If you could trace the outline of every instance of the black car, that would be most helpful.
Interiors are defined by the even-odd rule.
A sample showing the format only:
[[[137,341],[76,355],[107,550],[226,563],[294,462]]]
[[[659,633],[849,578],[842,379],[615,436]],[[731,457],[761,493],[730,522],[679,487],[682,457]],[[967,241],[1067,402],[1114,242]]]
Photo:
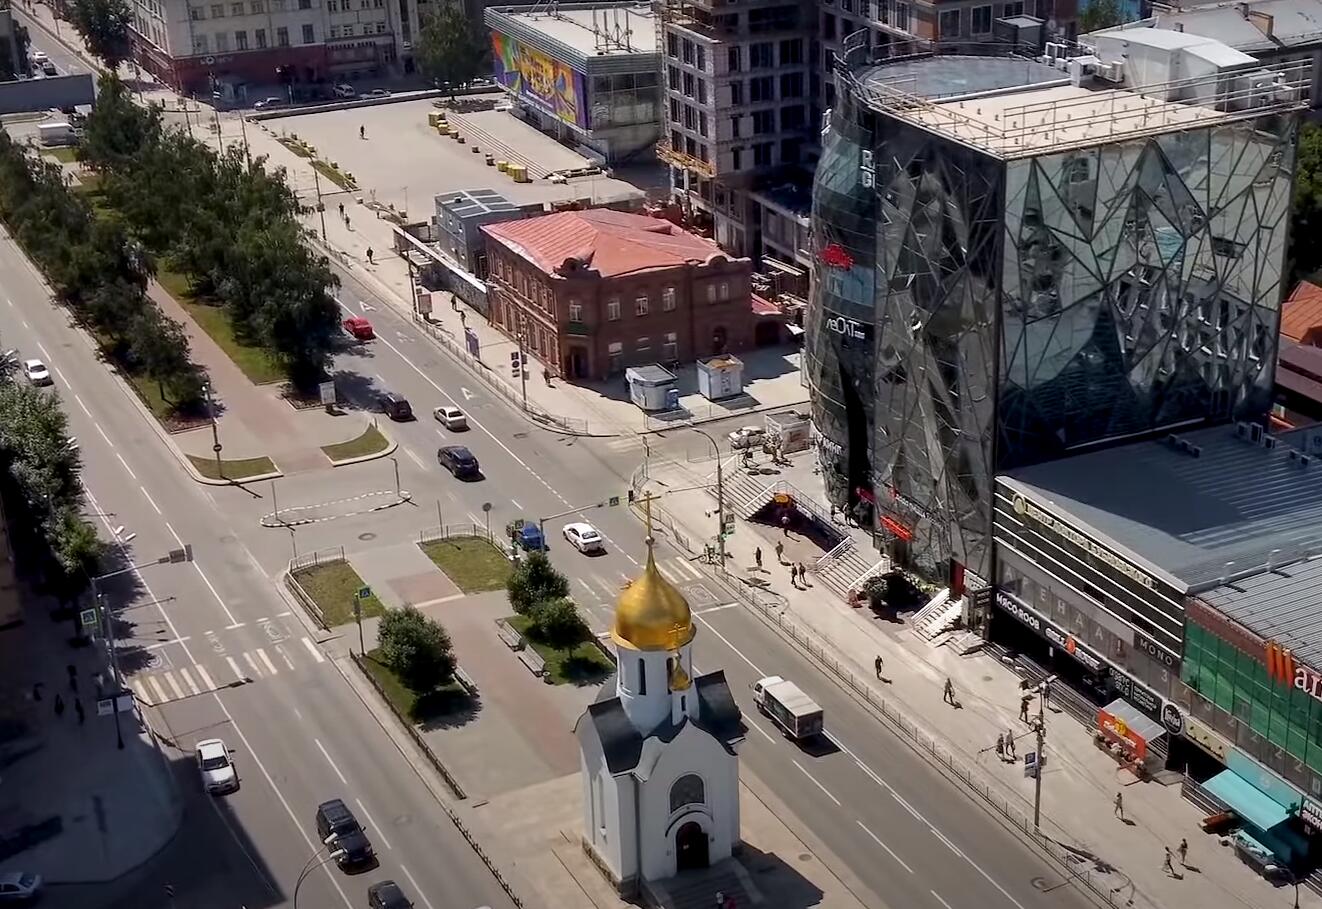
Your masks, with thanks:
[[[437,456],[438,462],[457,478],[474,478],[480,476],[480,468],[477,458],[464,446],[445,446],[437,449]]]
[[[407,421],[413,419],[413,412],[407,399],[399,395],[389,392],[385,392],[378,395],[377,402],[379,409],[393,421]]]
[[[320,804],[316,813],[316,828],[320,839],[324,842],[333,834],[336,838],[327,846],[332,852],[343,851],[336,861],[341,868],[346,868],[369,864],[374,861],[374,851],[361,826],[351,811],[341,799],[335,799]]]
[[[386,880],[371,885],[368,889],[368,903],[369,909],[412,909],[413,905],[405,896],[402,890],[394,881]]]

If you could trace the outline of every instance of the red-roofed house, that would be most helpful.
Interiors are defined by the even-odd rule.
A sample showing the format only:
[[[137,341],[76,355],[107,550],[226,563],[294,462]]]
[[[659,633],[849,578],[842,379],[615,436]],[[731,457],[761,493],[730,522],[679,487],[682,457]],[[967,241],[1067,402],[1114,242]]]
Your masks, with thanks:
[[[604,379],[630,366],[690,360],[752,347],[754,317],[750,301],[751,262],[745,258],[732,258],[711,241],[695,236],[664,220],[604,209],[554,213],[536,218],[483,226],[487,239],[489,298],[492,323],[514,338],[522,331],[528,352],[542,360],[554,373],[573,379]]]
[[[1291,341],[1308,346],[1322,346],[1322,288],[1307,281],[1301,281],[1287,299],[1282,308],[1280,334]]]

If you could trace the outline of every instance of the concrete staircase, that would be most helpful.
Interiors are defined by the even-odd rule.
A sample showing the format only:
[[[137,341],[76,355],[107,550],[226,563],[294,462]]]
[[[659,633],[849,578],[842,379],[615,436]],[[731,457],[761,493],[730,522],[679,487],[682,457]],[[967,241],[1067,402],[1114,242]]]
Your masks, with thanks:
[[[757,892],[747,872],[733,860],[727,860],[702,871],[684,872],[669,880],[643,883],[645,905],[660,907],[660,909],[713,909],[718,891],[734,898],[737,909],[749,909],[763,902],[761,894]]]
[[[824,585],[842,599],[847,599],[849,591],[857,586],[859,580],[866,575],[870,576],[881,560],[878,553],[866,550],[858,545],[851,539],[846,539],[847,545],[843,544],[819,560],[812,570]]]
[[[738,474],[724,480],[724,494],[727,510],[734,513],[739,519],[748,519],[770,501],[775,484],[759,480],[746,474]],[[709,488],[710,492],[714,493],[714,488]]]
[[[959,620],[963,610],[963,598],[951,598],[950,588],[943,588],[920,610],[913,616],[912,629],[917,636],[926,641],[931,642],[941,635],[953,629]]]

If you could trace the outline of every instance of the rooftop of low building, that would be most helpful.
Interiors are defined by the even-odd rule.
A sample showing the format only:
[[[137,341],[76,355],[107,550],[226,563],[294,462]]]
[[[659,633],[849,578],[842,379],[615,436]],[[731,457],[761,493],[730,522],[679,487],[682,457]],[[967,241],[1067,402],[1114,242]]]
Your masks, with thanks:
[[[531,5],[490,7],[487,11],[488,25],[498,24],[502,18],[537,32],[550,41],[571,49],[585,56],[656,54],[657,29],[651,4],[630,0],[627,2],[581,3],[555,3]]]

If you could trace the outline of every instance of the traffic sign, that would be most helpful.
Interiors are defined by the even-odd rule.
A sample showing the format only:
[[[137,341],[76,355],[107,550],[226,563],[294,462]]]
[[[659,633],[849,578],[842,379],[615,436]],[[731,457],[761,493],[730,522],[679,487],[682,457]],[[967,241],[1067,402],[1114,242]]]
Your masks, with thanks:
[[[620,496],[611,496],[609,499],[609,507],[617,507],[620,503]]]
[[[219,454],[223,450],[223,446],[219,443],[213,444],[213,452]]]
[[[363,586],[356,592],[356,600],[364,600],[370,597],[372,593],[370,586]]]
[[[1027,752],[1024,757],[1024,778],[1036,778],[1040,767],[1037,752]]]
[[[94,627],[97,623],[97,609],[86,609],[80,611],[80,625],[85,628]]]

